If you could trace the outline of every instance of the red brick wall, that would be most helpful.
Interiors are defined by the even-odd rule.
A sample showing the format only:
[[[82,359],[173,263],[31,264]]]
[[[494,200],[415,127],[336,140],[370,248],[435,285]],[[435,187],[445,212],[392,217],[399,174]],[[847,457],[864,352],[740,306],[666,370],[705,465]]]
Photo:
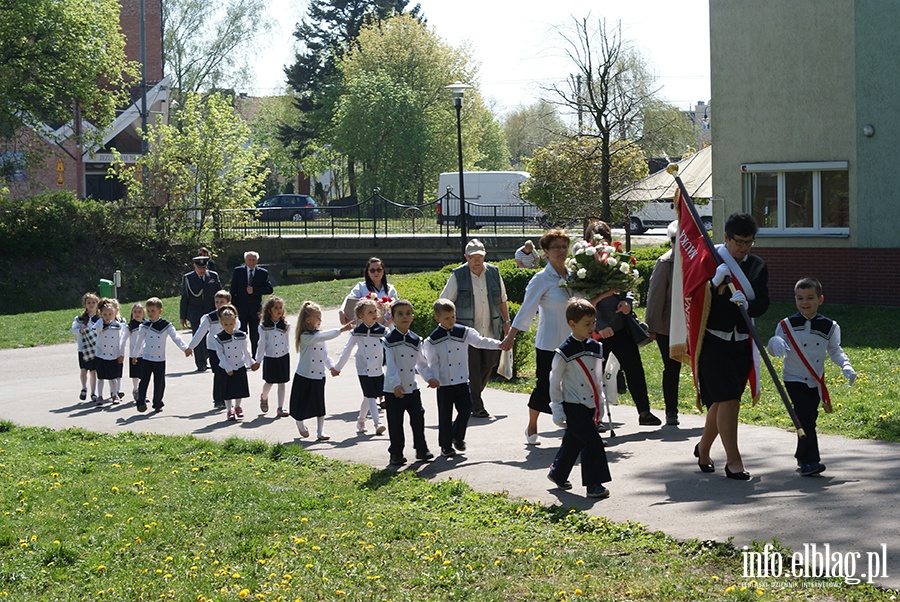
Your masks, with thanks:
[[[830,304],[852,304],[876,306],[900,306],[900,279],[897,272],[900,267],[900,249],[840,249],[818,248],[754,248],[753,253],[763,258],[768,263],[770,298],[774,301],[793,301],[793,285],[802,277],[815,277],[822,283],[826,301]]]
[[[161,17],[162,5],[161,0],[145,0],[144,12],[145,16],[145,37],[147,68],[147,80],[152,84],[161,80],[163,76],[162,25]],[[120,24],[122,31],[126,38],[126,55],[129,60],[140,61],[140,0],[121,0]]]

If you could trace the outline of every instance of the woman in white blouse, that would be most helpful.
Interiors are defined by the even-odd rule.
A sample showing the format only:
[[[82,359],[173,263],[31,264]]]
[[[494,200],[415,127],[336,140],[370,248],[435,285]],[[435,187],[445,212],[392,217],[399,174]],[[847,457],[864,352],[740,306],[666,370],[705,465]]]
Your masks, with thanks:
[[[571,332],[565,318],[565,308],[573,292],[567,287],[559,284],[567,278],[566,260],[568,255],[570,239],[567,233],[560,229],[551,229],[540,239],[539,244],[548,262],[545,268],[533,276],[527,285],[523,301],[508,333],[500,348],[507,350],[511,349],[517,333],[529,329],[537,312],[538,324],[535,340],[536,354],[536,384],[529,398],[529,420],[525,433],[527,445],[538,445],[537,420],[540,413],[550,413],[550,398],[549,385],[550,369],[555,351]]]
[[[357,301],[374,292],[379,300],[385,297],[396,300],[398,296],[395,288],[388,284],[385,267],[383,261],[376,257],[372,257],[367,260],[364,270],[364,280],[358,283],[346,297],[339,314],[341,325],[353,321],[353,308],[349,306],[349,313],[342,308],[348,308],[348,301]]]

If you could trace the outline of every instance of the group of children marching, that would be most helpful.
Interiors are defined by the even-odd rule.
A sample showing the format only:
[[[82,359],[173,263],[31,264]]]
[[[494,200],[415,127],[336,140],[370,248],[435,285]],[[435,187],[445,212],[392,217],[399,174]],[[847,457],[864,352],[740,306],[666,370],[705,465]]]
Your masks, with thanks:
[[[437,390],[438,440],[442,456],[451,456],[466,450],[466,431],[471,409],[467,355],[469,346],[499,350],[500,341],[480,336],[474,329],[456,323],[456,307],[449,299],[438,299],[433,306],[436,327],[424,340],[410,330],[414,316],[413,303],[401,298],[384,307],[380,300],[363,298],[355,306],[357,324],[321,331],[322,310],[314,301],[302,303],[293,340],[299,355],[286,412],[286,384],[290,379],[290,331],[281,297],[270,296],[262,309],[256,358],[249,353],[249,337],[243,331],[227,290],[215,294],[216,310],[204,316],[191,342],[184,342],[169,322],[161,318],[162,302],[155,297],[133,305],[129,323],[120,318],[118,302],[89,293],[83,296],[84,311],[72,322],[77,341],[82,388],[79,398],[86,400],[89,386],[92,402],[119,404],[126,348],[134,399],[139,412],[147,411],[147,391],[153,378],[153,411],[162,411],[165,386],[166,337],[171,339],[187,356],[205,338],[213,373],[214,405],[225,409],[229,422],[243,418],[242,401],[250,396],[247,372],[262,368],[264,385],[260,397],[260,411],[268,413],[271,389],[276,387],[278,417],[293,416],[301,437],[311,436],[306,421],[315,418],[317,441],[330,439],[324,430],[326,372],[337,377],[355,349],[355,365],[363,395],[356,430],[365,434],[369,416],[377,436],[388,430],[390,465],[405,465],[404,418],[408,414],[417,461],[433,459],[425,438],[424,409],[415,374]],[[604,498],[610,494],[603,484],[611,480],[605,449],[597,428],[602,416],[603,397],[602,347],[593,337],[596,310],[589,301],[573,297],[566,308],[566,319],[572,333],[555,352],[551,373],[551,407],[554,423],[567,429],[547,477],[560,489],[572,489],[568,476],[580,455],[583,482],[589,497]],[[815,438],[815,423],[826,353],[852,382],[855,374],[840,347],[840,327],[816,312],[823,299],[819,282],[804,278],[796,287],[798,313],[781,322],[768,348],[771,354],[785,356],[785,381],[807,434],[795,454],[804,476],[823,471]],[[348,330],[353,330],[337,361],[332,361],[325,344]],[[384,397],[387,426],[380,422],[378,399]],[[109,382],[109,398],[104,398],[104,384]],[[801,348],[808,350],[809,361],[802,355]]]

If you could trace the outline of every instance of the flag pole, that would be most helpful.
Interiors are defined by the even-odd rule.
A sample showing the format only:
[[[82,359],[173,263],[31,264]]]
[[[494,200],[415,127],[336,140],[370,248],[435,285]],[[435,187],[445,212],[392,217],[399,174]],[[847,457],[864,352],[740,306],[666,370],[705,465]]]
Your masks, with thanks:
[[[786,391],[757,333],[752,320],[747,311],[746,305],[742,303],[738,305],[749,332],[767,368],[790,418],[794,424],[798,438],[803,439],[806,435],[792,406]],[[674,163],[667,166],[667,172],[673,176],[693,220],[702,234],[704,240],[717,264],[722,263],[722,259],[716,251],[714,245],[702,223],[697,210],[681,179],[677,174],[678,166]],[[734,293],[735,289],[729,277],[726,282]]]

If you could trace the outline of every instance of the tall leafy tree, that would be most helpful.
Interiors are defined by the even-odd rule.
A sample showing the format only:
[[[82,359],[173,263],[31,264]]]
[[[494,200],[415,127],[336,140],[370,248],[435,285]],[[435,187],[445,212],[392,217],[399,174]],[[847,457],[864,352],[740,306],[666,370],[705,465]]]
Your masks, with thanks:
[[[434,192],[438,173],[456,169],[456,118],[450,95],[445,86],[453,80],[476,82],[477,72],[467,50],[453,49],[412,15],[400,15],[365,27],[360,32],[354,48],[345,54],[339,65],[343,80],[332,129],[326,139],[336,148],[359,160],[366,173],[359,179],[367,186],[375,185],[398,200],[423,202],[426,192]],[[467,92],[462,112],[464,155],[468,168],[501,169],[508,165],[507,153],[499,125],[484,105],[479,93],[475,88]]]
[[[300,47],[294,63],[285,69],[288,84],[294,92],[297,111],[293,119],[282,125],[281,136],[285,143],[295,146],[300,157],[304,158],[315,152],[314,141],[330,127],[341,88],[341,76],[336,67],[342,56],[351,48],[365,22],[377,22],[406,10],[409,0],[310,0],[306,16],[297,26],[294,35]],[[419,9],[417,4],[409,13],[418,16]],[[350,161],[350,176],[354,161]]]
[[[115,109],[128,100],[128,83],[138,74],[136,65],[127,61],[124,53],[125,41],[119,27],[119,3],[115,0],[3,0],[0,4],[0,137],[11,137],[22,125],[35,125],[42,122],[64,122],[73,118],[73,104],[78,103],[82,118],[100,127],[108,125],[115,117]]]
[[[173,79],[173,97],[180,104],[184,104],[186,97],[193,93],[231,87],[245,83],[248,79],[248,61],[260,38],[271,29],[271,23],[265,18],[266,0],[223,0],[219,3],[200,0],[163,0],[163,40],[166,69]]]
[[[161,208],[160,222],[170,229],[185,232],[199,238],[220,210],[251,207],[260,194],[268,171],[266,151],[252,142],[250,129],[246,122],[235,114],[230,98],[214,94],[206,96],[191,94],[186,97],[184,105],[177,110],[177,120],[181,126],[160,123],[148,126],[149,152],[141,157],[134,169],[119,161],[112,166],[111,173],[126,183],[128,201],[153,204]]]
[[[524,198],[541,208],[555,220],[597,217],[597,209],[601,204],[603,164],[604,156],[599,137],[579,136],[555,142],[536,150],[527,165],[531,178],[523,194]],[[645,157],[639,147],[630,141],[613,141],[610,155],[612,163],[609,172],[612,186],[616,189],[623,188],[648,175]],[[625,206],[613,204],[608,215],[600,217],[611,224],[623,223],[625,215]]]

